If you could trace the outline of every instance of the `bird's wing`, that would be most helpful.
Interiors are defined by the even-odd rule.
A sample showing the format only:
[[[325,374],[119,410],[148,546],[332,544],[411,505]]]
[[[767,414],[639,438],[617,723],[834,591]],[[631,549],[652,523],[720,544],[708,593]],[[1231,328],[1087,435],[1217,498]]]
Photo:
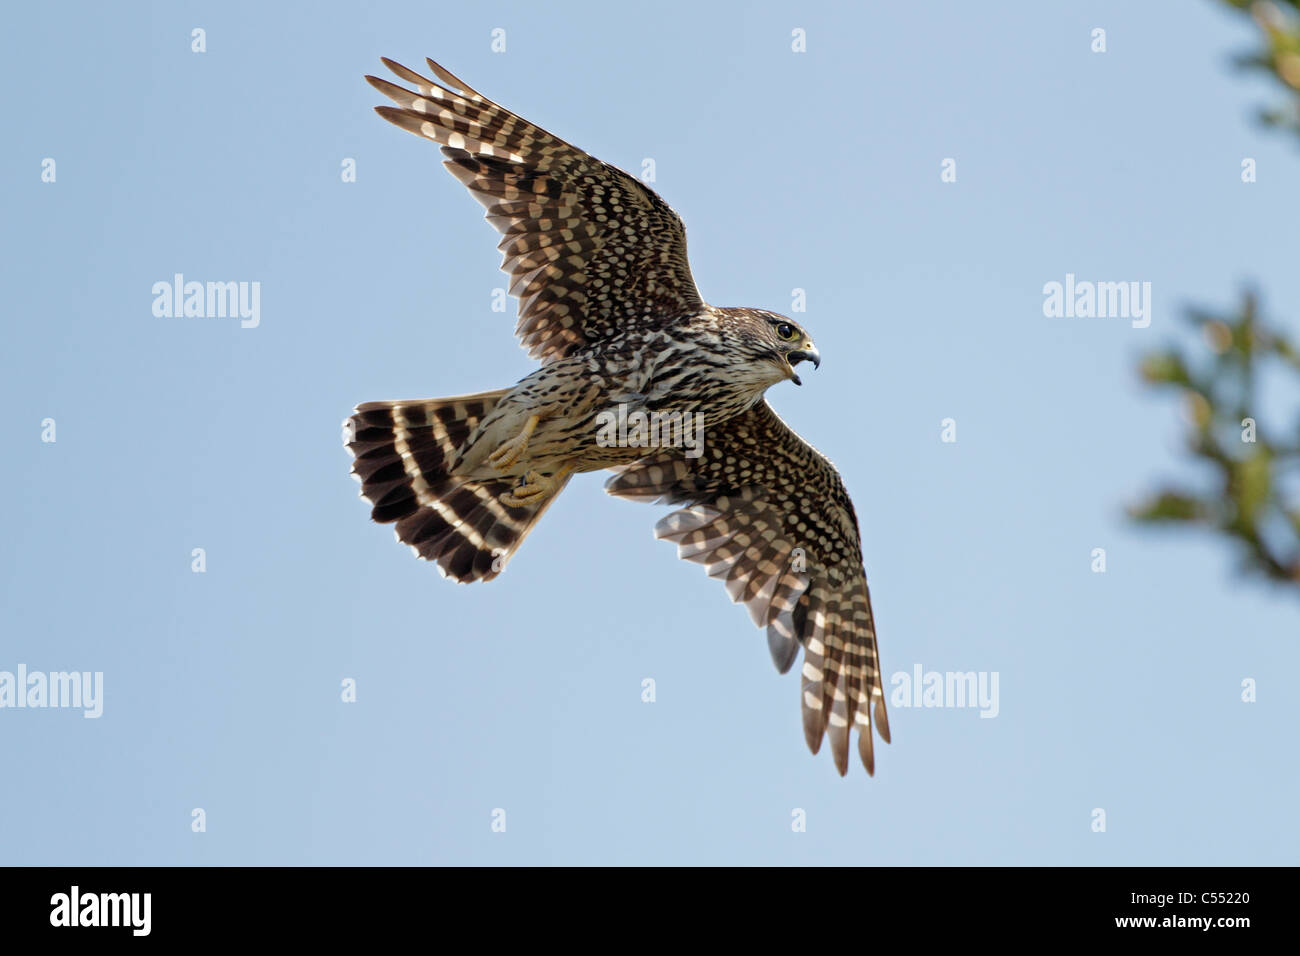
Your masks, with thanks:
[[[413,91],[370,75],[365,78],[398,106],[376,108],[390,122],[441,145],[447,167],[487,209],[486,217],[502,235],[503,268],[512,278],[510,293],[520,299],[517,335],[533,357],[547,363],[633,324],[660,325],[678,316],[697,311],[703,304],[689,269],[684,226],[672,209],[638,179],[575,148],[482,96],[430,59],[427,66],[444,86],[385,58],[383,62],[397,77],[414,87]]]
[[[784,674],[803,646],[802,703],[805,737],[814,754],[827,734],[839,773],[847,772],[850,729],[858,727],[858,753],[869,774],[874,772],[871,723],[886,743],[889,735],[872,612],[862,558],[857,518],[839,473],[830,462],[789,428],[763,400],[754,408],[705,433],[700,458],[686,458],[680,450],[660,453],[619,469],[605,486],[612,495],[688,506],[663,518],[655,528],[658,536],[678,543],[679,557],[707,565],[707,573],[724,581],[733,601],[745,603],[756,626],[765,626],[774,663]]]

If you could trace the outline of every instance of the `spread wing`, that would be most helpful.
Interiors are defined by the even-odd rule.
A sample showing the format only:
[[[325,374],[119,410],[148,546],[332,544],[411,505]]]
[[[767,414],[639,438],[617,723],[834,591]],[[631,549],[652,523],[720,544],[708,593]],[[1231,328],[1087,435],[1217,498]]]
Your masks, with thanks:
[[[414,91],[369,75],[365,79],[398,105],[376,109],[392,123],[440,144],[448,168],[487,209],[486,219],[502,234],[503,269],[512,277],[510,293],[520,299],[517,334],[532,356],[546,364],[630,325],[658,326],[704,306],[689,270],[684,225],[672,209],[638,179],[585,153],[487,99],[431,60],[425,62],[443,86],[386,58],[382,61]]]
[[[688,506],[663,518],[656,527],[657,536],[677,542],[680,557],[707,565],[708,574],[724,581],[733,601],[744,602],[756,626],[765,626],[774,663],[784,674],[803,646],[802,705],[805,737],[814,754],[827,734],[838,771],[847,773],[850,729],[858,728],[858,753],[869,774],[874,772],[871,723],[886,743],[889,735],[873,619],[854,509],[834,466],[786,425],[763,400],[752,409],[705,433],[701,457],[687,460],[680,450],[658,454],[621,468],[605,487],[612,495]]]

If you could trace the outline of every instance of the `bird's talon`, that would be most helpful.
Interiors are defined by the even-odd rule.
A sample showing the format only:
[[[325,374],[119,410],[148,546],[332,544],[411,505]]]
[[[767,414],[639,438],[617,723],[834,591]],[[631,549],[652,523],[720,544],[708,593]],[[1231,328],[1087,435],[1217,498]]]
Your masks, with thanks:
[[[531,435],[536,428],[539,420],[538,416],[534,415],[529,418],[523,429],[519,434],[503,443],[488,455],[487,461],[490,466],[498,470],[506,470],[516,463],[526,451]]]
[[[529,471],[512,490],[499,496],[499,500],[508,507],[528,507],[535,504],[550,494],[554,489],[554,483],[552,479],[535,471]]]

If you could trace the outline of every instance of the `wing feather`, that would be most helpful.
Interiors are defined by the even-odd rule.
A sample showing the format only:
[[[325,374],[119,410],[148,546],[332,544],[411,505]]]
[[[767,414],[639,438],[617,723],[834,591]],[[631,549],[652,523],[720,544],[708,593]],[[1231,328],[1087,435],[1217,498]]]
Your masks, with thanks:
[[[367,82],[397,105],[376,107],[381,116],[398,126],[441,145],[446,167],[486,209],[486,218],[502,236],[503,270],[511,277],[509,292],[520,299],[516,333],[532,356],[546,364],[632,326],[659,327],[704,307],[689,268],[684,225],[671,208],[639,179],[580,150],[491,101],[429,59],[435,81],[386,58],[382,62],[413,90],[370,75]]]
[[[847,773],[851,735],[857,729],[859,758],[869,773],[874,773],[872,726],[886,743],[889,739],[873,616],[862,558],[858,522],[843,482],[833,465],[789,428],[765,401],[709,432],[699,459],[685,459],[679,451],[665,452],[619,468],[606,486],[611,494],[636,500],[686,505],[662,519],[656,526],[657,536],[676,542],[681,558],[704,564],[709,574],[724,581],[732,600],[745,604],[755,625],[765,627],[773,662],[783,674],[792,666],[800,646],[805,650],[800,685],[805,737],[814,754],[828,737],[837,771]]]

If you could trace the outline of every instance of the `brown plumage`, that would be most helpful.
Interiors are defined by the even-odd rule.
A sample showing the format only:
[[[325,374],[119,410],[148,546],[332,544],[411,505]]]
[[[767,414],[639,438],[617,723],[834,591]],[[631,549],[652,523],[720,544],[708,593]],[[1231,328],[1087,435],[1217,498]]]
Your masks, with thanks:
[[[686,505],[658,523],[658,535],[678,543],[680,557],[705,564],[766,633],[773,660],[784,673],[804,647],[801,690],[806,740],[815,753],[828,735],[837,770],[847,772],[850,732],[857,727],[859,759],[873,773],[872,726],[889,741],[874,627],[855,512],[836,468],[781,421],[762,396],[772,383],[799,379],[795,365],[820,359],[809,335],[793,320],[764,310],[715,308],[702,301],[689,270],[684,226],[674,212],[642,182],[547,133],[482,96],[430,60],[434,81],[386,59],[384,63],[413,90],[371,76],[366,79],[398,105],[377,108],[384,119],[441,145],[445,164],[487,209],[487,219],[502,235],[503,267],[520,302],[517,335],[542,366],[512,388],[447,399],[363,403],[345,425],[345,440],[375,521],[394,524],[397,537],[455,581],[468,582],[495,578],[572,474],[614,468],[607,490],[621,497]]]

